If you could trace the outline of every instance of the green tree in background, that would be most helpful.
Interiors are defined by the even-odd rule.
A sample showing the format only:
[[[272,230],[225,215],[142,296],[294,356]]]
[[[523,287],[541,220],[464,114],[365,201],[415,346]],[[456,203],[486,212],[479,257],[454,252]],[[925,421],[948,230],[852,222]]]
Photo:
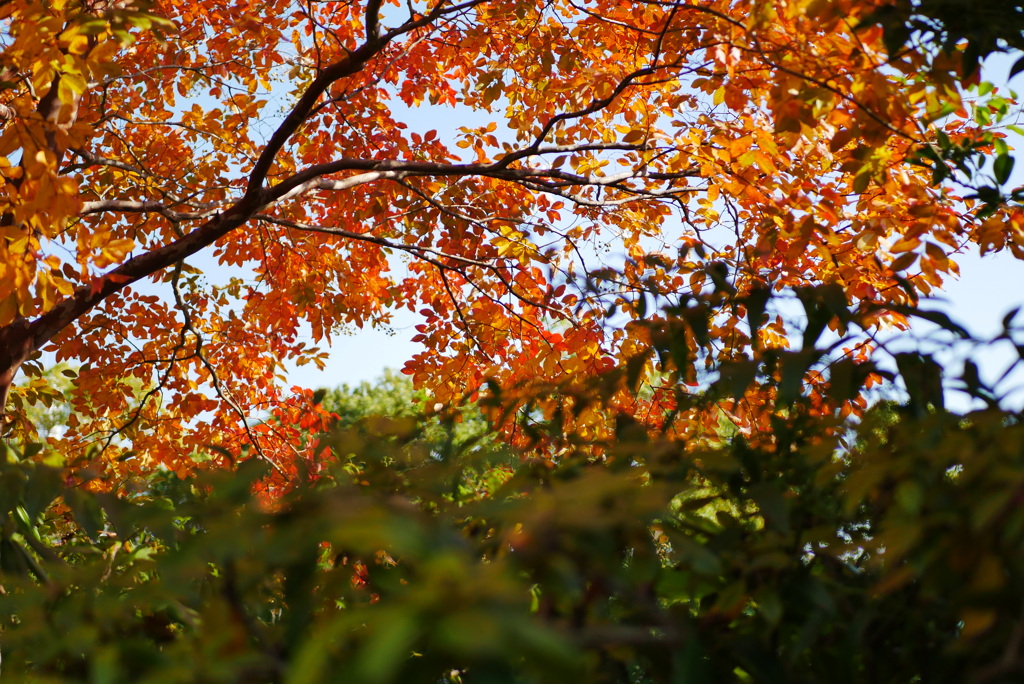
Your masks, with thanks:
[[[465,458],[469,453],[485,461],[507,462],[514,458],[510,450],[493,430],[479,404],[471,403],[461,407],[448,407],[432,401],[427,391],[415,389],[409,376],[386,369],[381,377],[371,383],[365,381],[354,387],[343,385],[339,388],[319,390],[316,395],[324,409],[336,416],[335,429],[405,434],[409,443],[426,450],[433,458],[444,459],[457,454]]]

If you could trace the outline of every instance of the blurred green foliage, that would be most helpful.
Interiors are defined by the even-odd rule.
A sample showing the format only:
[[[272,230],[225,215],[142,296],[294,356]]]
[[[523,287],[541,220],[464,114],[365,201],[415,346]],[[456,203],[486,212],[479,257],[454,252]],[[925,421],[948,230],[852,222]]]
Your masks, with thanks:
[[[410,377],[388,369],[373,383],[365,381],[354,387],[344,385],[336,389],[320,389],[316,395],[323,407],[336,416],[336,427],[340,429],[374,430],[376,419],[384,417],[391,421],[398,420],[408,428],[410,441],[440,458],[457,453],[473,452],[494,459],[515,459],[511,452],[492,431],[479,406],[474,404],[458,407],[448,407],[433,403],[425,391],[415,389]],[[385,429],[394,432],[399,428],[394,424]]]
[[[408,387],[392,376],[381,387],[323,398],[342,414],[337,428],[321,440],[334,454],[329,472],[272,501],[257,492],[267,470],[256,460],[182,480],[163,472],[108,493],[48,464],[46,448],[4,449],[0,472],[0,643],[4,678],[19,682],[169,683],[174,682],[558,683],[755,682],[768,684],[1020,682],[1024,673],[1024,430],[1018,416],[996,405],[960,416],[946,411],[932,386],[908,387],[906,400],[877,402],[859,421],[815,410],[818,400],[805,391],[785,395],[772,415],[772,441],[735,434],[726,441],[702,440],[689,444],[618,419],[615,438],[601,445],[567,441],[556,459],[479,447],[482,438],[452,439],[452,413],[417,410]],[[738,361],[691,401],[712,404],[735,390],[740,375],[779,394],[796,359],[801,376],[824,355],[790,351],[780,360],[767,351],[760,361]],[[867,369],[837,371],[831,392],[855,395]],[[810,312],[824,310],[826,298],[805,296]],[[612,383],[602,377],[591,388],[596,400]]]

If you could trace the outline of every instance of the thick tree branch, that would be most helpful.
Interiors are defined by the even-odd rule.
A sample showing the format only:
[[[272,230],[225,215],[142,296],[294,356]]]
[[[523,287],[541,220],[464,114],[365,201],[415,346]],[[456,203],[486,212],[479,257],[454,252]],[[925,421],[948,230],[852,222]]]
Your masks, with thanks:
[[[363,45],[323,71],[306,90],[274,133],[255,162],[242,197],[227,210],[209,217],[201,226],[178,240],[130,259],[87,286],[78,289],[70,296],[31,322],[20,318],[0,329],[0,418],[5,414],[6,402],[14,376],[26,358],[66,327],[104,300],[129,285],[164,269],[200,251],[242,225],[260,210],[286,193],[282,192],[267,197],[263,185],[278,153],[307,120],[318,100],[332,83],[357,73],[395,38],[428,25],[446,15],[466,10],[487,0],[471,0],[454,6],[441,1],[428,14],[411,18],[396,29],[367,38]],[[175,220],[203,217],[205,213],[190,216],[174,212],[157,203],[101,202],[86,204],[86,214],[103,211],[156,212]],[[45,120],[57,123],[61,105],[57,97],[58,75],[39,104],[39,111]],[[368,0],[368,16],[378,17],[382,0]],[[292,184],[287,189],[294,189],[313,177]],[[2,218],[6,225],[10,225],[11,215],[7,214]],[[64,152],[55,150],[58,162]],[[379,19],[373,19],[370,26],[374,27]]]
[[[270,169],[279,152],[308,119],[320,98],[333,83],[360,72],[369,61],[376,56],[397,37],[428,25],[445,15],[466,10],[488,0],[474,0],[446,7],[446,2],[439,2],[432,11],[418,18],[412,18],[396,28],[382,35],[377,30],[382,0],[369,0],[367,7],[367,37],[365,43],[341,60],[325,68],[308,87],[281,124],[274,132],[259,156],[249,177],[244,198],[252,200],[260,194]],[[371,30],[378,35],[370,34]]]

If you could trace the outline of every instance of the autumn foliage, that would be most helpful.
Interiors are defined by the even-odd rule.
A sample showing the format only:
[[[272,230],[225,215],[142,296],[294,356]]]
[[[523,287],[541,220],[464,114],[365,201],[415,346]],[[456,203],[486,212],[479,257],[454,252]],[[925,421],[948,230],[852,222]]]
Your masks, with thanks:
[[[0,3],[0,648],[5,677],[24,682],[461,684],[506,682],[1014,684],[1024,672],[1024,458],[1021,414],[1008,408],[1006,382],[991,382],[972,360],[950,364],[948,351],[1011,349],[1005,380],[1024,362],[1024,334],[1013,311],[992,338],[979,340],[948,316],[917,304],[957,272],[956,257],[969,247],[1024,256],[1024,187],[1008,188],[1015,160],[1005,135],[1015,96],[982,80],[978,61],[1007,47],[1024,48],[1024,6],[972,0],[438,0],[325,2],[190,0],[7,0]],[[285,386],[288,364],[323,364],[335,335],[388,323],[401,308],[420,314],[417,355],[376,386],[330,392]],[[890,345],[882,332],[907,328],[914,318],[937,327],[934,347]],[[947,410],[951,390],[967,397],[970,412]]]
[[[296,435],[327,425],[308,394],[283,387],[283,363],[321,363],[328,343],[340,330],[386,323],[396,307],[422,312],[419,352],[404,369],[443,405],[474,396],[488,381],[503,403],[493,417],[512,416],[525,400],[555,386],[581,386],[615,368],[625,369],[621,387],[591,411],[569,391],[530,409],[572,418],[566,428],[590,439],[611,428],[605,408],[657,428],[670,413],[680,434],[698,434],[727,414],[747,432],[767,423],[766,398],[753,391],[706,413],[680,405],[676,379],[696,387],[701,373],[721,362],[786,348],[793,332],[765,303],[767,293],[824,284],[835,299],[821,327],[843,328],[835,312],[848,305],[865,325],[905,323],[899,308],[940,286],[967,242],[1022,250],[1024,222],[1018,210],[1000,206],[977,222],[980,204],[936,183],[954,164],[948,150],[984,139],[985,128],[963,98],[972,81],[956,53],[907,48],[889,55],[873,0],[709,0],[696,3],[545,0],[394,2],[160,2],[11,0],[0,7],[3,29],[0,155],[0,379],[8,432],[26,431],[22,408],[43,396],[38,351],[80,364],[69,430],[55,443],[69,461],[118,475],[164,463],[184,474],[198,453],[225,462],[244,454],[262,456],[287,478],[311,454]],[[847,358],[866,360],[868,347],[849,348]]]

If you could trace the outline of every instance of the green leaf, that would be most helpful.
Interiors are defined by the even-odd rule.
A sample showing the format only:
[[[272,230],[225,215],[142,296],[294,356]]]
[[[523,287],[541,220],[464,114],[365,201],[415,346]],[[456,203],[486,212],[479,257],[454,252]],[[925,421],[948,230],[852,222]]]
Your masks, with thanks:
[[[820,359],[821,353],[812,346],[795,352],[783,352],[778,355],[781,367],[781,376],[778,389],[778,401],[784,405],[794,401],[800,396],[803,386],[803,379],[812,366]]]
[[[855,193],[860,194],[866,191],[870,184],[871,177],[870,170],[866,168],[864,168],[857,173],[853,179],[852,188]]]
[[[932,406],[938,409],[944,408],[944,399],[942,381],[942,368],[929,355],[912,352],[894,354],[894,357],[910,399],[910,409],[918,418],[926,415],[928,406]]]
[[[779,595],[778,591],[771,587],[767,587],[756,593],[755,600],[761,613],[770,625],[775,625],[779,623],[782,618],[784,611],[784,603]]]
[[[996,159],[994,163],[994,172],[996,181],[1001,185],[1005,184],[1009,180],[1015,161],[1013,157],[1007,154],[1000,154]]]
[[[94,495],[74,488],[69,488],[64,493],[64,501],[71,509],[78,523],[86,533],[94,542],[99,540],[99,536],[104,526],[102,512]]]
[[[748,326],[750,331],[752,343],[756,343],[757,336],[756,332],[762,325],[764,316],[771,293],[768,288],[756,288],[749,293],[742,301],[746,309]]]
[[[356,666],[362,676],[359,681],[371,683],[394,681],[394,676],[401,668],[403,664],[412,654],[412,649],[420,630],[416,616],[407,610],[395,608],[377,613],[368,640],[361,650]]]
[[[715,383],[720,396],[730,396],[734,398],[741,398],[745,394],[747,389],[755,379],[758,367],[758,363],[752,360],[728,362],[723,363],[719,370],[719,378]]]
[[[41,465],[37,465],[33,470],[26,485],[24,493],[24,506],[28,514],[33,520],[49,507],[62,492],[64,488],[64,481],[60,469]]]
[[[749,491],[751,497],[758,506],[767,526],[785,534],[790,533],[789,507],[778,485],[771,482],[763,482],[750,487]]]
[[[11,575],[19,577],[27,577],[30,571],[30,566],[26,558],[26,553],[19,543],[6,537],[0,538],[0,576],[7,575]]]
[[[1020,57],[1013,65],[1010,70],[1007,79],[1008,81],[1018,74],[1024,71],[1024,57]]]

